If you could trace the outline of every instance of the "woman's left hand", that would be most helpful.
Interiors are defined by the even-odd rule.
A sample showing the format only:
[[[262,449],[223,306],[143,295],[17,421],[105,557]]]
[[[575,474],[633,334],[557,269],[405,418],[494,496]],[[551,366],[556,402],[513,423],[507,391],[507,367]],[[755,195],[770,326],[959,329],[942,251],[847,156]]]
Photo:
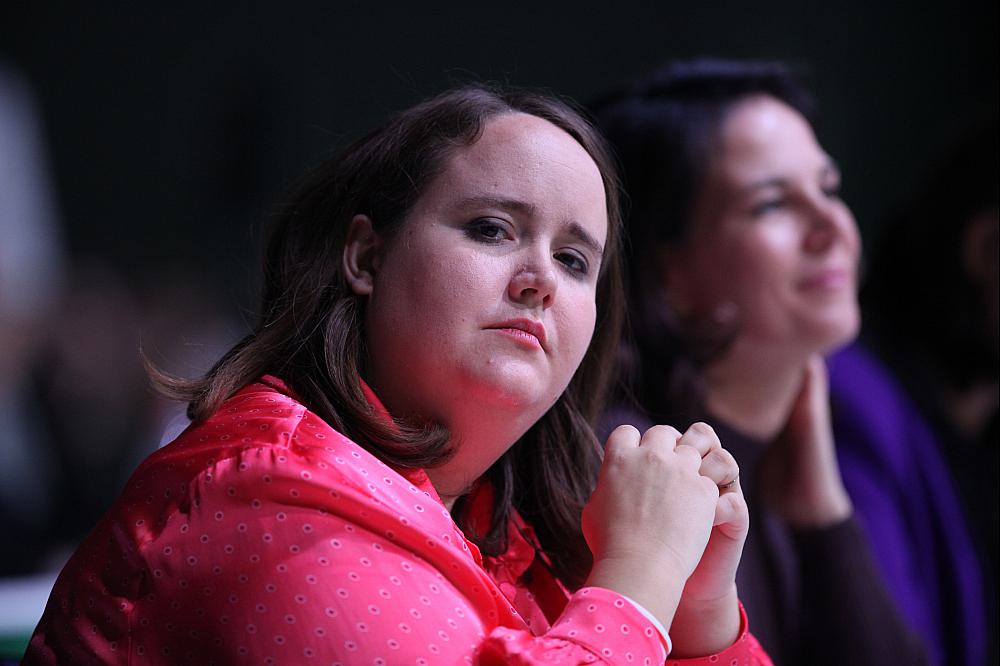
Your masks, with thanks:
[[[702,456],[700,473],[715,482],[720,491],[712,532],[699,564],[687,581],[670,630],[674,648],[672,655],[678,657],[703,655],[718,650],[720,645],[727,646],[736,640],[739,630],[739,613],[735,578],[749,526],[748,508],[740,486],[738,465],[730,453],[724,449],[714,430],[705,423],[694,423],[684,434],[679,442],[694,447]]]
[[[766,453],[760,469],[760,487],[764,498],[772,509],[781,516],[793,527],[803,529],[823,528],[846,520],[853,512],[853,507],[840,475],[832,429],[827,371],[823,358],[817,354],[809,359],[803,371],[802,382],[783,431]]]

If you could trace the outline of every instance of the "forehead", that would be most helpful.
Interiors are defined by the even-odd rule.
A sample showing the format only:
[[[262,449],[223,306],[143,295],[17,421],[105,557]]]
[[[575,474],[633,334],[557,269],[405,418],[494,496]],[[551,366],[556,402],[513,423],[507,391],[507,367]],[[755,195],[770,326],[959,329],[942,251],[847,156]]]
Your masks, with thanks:
[[[446,161],[443,172],[433,180],[424,195],[426,202],[444,206],[456,200],[480,198],[506,199],[525,203],[539,214],[582,225],[598,239],[606,238],[607,212],[603,179],[595,162],[581,145],[570,135],[546,120],[524,113],[510,113],[488,120],[481,136],[474,144],[456,148]]]
[[[773,97],[761,95],[749,98],[735,106],[727,115],[720,126],[710,170],[717,175],[736,182],[763,177],[786,177],[801,169],[811,173],[829,163],[829,158],[819,145],[811,126],[799,112]]]

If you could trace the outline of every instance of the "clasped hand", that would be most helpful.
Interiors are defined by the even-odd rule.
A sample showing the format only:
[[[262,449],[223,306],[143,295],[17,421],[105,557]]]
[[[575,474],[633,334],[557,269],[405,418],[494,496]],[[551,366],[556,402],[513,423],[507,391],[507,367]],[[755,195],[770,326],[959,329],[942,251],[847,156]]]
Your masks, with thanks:
[[[740,487],[738,466],[709,425],[697,422],[682,434],[670,426],[653,426],[642,435],[632,426],[620,426],[609,436],[598,484],[583,513],[583,531],[595,559],[588,584],[615,590],[642,605],[667,627],[674,644],[673,656],[698,656],[722,650],[736,640],[740,626],[735,577],[749,524],[747,506]]]

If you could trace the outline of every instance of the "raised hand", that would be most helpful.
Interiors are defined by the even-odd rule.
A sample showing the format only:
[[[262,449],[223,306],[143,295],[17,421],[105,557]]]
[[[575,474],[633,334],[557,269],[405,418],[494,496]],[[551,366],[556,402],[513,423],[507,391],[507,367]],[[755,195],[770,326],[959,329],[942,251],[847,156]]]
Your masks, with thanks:
[[[588,583],[617,591],[640,603],[667,627],[671,627],[686,583],[701,562],[717,519],[722,518],[720,525],[732,525],[729,499],[720,507],[720,489],[717,481],[701,473],[703,466],[714,475],[728,468],[724,455],[710,455],[705,461],[701,451],[722,450],[705,442],[711,438],[700,429],[684,437],[670,426],[655,426],[642,435],[632,426],[621,426],[609,436],[598,485],[583,513],[584,534],[594,555],[594,566]],[[705,574],[706,589],[711,588],[712,574]],[[726,643],[708,648],[717,650],[726,647]],[[735,628],[728,641],[735,640]]]
[[[732,455],[724,449],[713,429],[705,423],[694,423],[682,436],[679,443],[693,447],[703,457],[699,472],[718,486],[720,494],[717,503],[712,532],[701,559],[686,584],[670,632],[674,645],[673,655],[677,657],[704,655],[730,645],[737,637],[739,630],[739,614],[735,578],[749,526],[748,508],[740,486],[738,465]]]
[[[793,527],[808,528],[828,526],[844,520],[851,515],[853,508],[841,478],[835,452],[830,413],[826,367],[822,358],[818,355],[811,357],[804,369],[802,384],[782,433],[768,451],[761,467],[761,493],[772,508]]]

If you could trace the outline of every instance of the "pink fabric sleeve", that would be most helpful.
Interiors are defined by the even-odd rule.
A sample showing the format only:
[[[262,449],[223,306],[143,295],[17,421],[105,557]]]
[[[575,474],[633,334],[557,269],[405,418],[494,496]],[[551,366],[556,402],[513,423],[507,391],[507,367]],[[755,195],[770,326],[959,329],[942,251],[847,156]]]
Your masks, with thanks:
[[[148,620],[160,628],[160,648],[198,644],[198,635],[223,644],[202,643],[203,652],[254,658],[262,663],[291,663],[308,658],[323,663],[471,663],[492,664],[583,663],[661,664],[662,650],[658,633],[647,619],[618,594],[599,588],[586,588],[573,595],[561,616],[544,635],[534,636],[472,556],[445,509],[401,480],[355,459],[351,448],[325,464],[271,451],[216,463],[192,490],[198,501],[187,513],[176,516],[148,551],[156,588],[136,609],[141,617],[143,604],[151,606]],[[374,488],[359,485],[341,469],[366,470]],[[155,617],[166,601],[195,613]],[[156,575],[170,567],[173,575]]]
[[[226,625],[224,654],[244,655],[282,663],[308,657],[322,661],[434,664],[460,662],[490,664],[579,663],[661,664],[663,654],[659,634],[648,620],[621,596],[601,588],[586,588],[573,595],[559,619],[542,636],[534,636],[475,559],[445,508],[344,439],[331,456],[287,455],[272,450],[250,453],[250,459],[217,462],[209,476],[212,480],[193,489],[200,503],[162,534],[163,551],[174,537],[180,541],[174,549],[188,554],[173,568],[201,567],[201,575],[185,587],[177,576],[161,577],[175,603],[205,610],[205,617]],[[766,663],[753,658],[743,624],[742,639],[728,651],[741,664]]]
[[[571,597],[563,613],[543,637],[535,637],[507,629],[496,629],[481,649],[482,662],[523,664],[546,663],[663,664],[663,648],[659,633],[648,619],[621,595],[603,588],[590,587],[581,589]]]
[[[591,587],[575,593],[551,628],[535,636],[481,565],[480,558],[438,500],[335,431],[295,402],[255,388],[244,392],[224,410],[150,458],[135,474],[120,499],[72,558],[60,576],[25,658],[25,664],[96,663],[417,664],[662,663],[661,641],[651,623],[619,594]],[[744,631],[739,641],[717,658],[689,663],[770,664]]]
[[[158,537],[144,549],[151,576],[149,592],[135,604],[136,656],[187,657],[190,653],[205,661],[227,662],[233,655],[260,663],[467,663],[496,664],[574,663],[663,663],[659,638],[649,622],[617,594],[593,588],[576,593],[555,625],[543,636],[534,636],[476,561],[444,508],[398,478],[367,467],[374,491],[341,474],[339,460],[350,467],[350,454],[332,456],[326,467],[274,451],[255,452],[215,463],[190,490],[194,500],[188,510],[172,516]],[[402,493],[384,491],[380,486],[398,486]]]

